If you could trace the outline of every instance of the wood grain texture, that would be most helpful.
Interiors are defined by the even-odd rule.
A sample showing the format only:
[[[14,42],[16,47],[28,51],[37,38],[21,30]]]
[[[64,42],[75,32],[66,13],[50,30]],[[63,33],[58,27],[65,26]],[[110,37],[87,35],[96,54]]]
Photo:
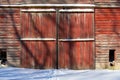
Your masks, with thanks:
[[[119,55],[120,51],[120,41],[119,43],[120,39],[120,34],[119,36],[120,30],[120,25],[119,27],[120,23],[119,24],[120,16],[119,18],[120,14],[120,11],[119,13],[120,9],[118,8],[119,9],[114,8],[112,9],[96,9],[95,12],[95,21],[96,25],[95,23],[96,29],[96,62],[99,63],[106,62],[106,65],[109,61],[109,50],[114,49],[115,49],[116,56],[117,56]],[[117,59],[115,61],[117,62],[119,58],[117,57]]]
[[[30,40],[24,40],[22,44],[23,51],[24,51],[26,52],[22,52],[22,65],[23,67],[38,68],[55,68],[55,60],[56,54],[55,54],[56,52],[55,43],[54,39],[53,41],[45,40],[40,41],[32,40],[28,41]],[[55,38],[56,34],[55,36],[56,22],[56,14],[54,13],[22,13],[22,18],[24,21],[22,23],[22,30],[21,35],[22,33],[22,38]],[[24,58],[25,57],[27,58]]]
[[[28,13],[24,12],[21,14],[22,18],[22,26],[21,30],[22,38],[39,38],[44,39],[42,40],[21,40],[23,41],[22,46],[23,50],[22,51],[22,65],[23,67],[38,68],[54,68],[57,66],[60,68],[79,69],[90,69],[94,67],[94,60],[93,62],[94,55],[94,31],[93,13],[81,13],[77,12],[71,13],[59,13],[59,15],[56,15],[56,13],[47,12],[46,14],[45,12],[39,13],[34,13],[32,12]],[[61,41],[61,39],[83,39],[83,41]],[[56,40],[51,41],[47,40],[44,40],[46,38],[53,38]],[[56,24],[58,25],[58,35],[57,35],[56,30]],[[57,24],[56,22],[56,18],[58,16],[59,21]],[[84,40],[89,38],[92,38],[93,40],[88,40],[86,41]],[[57,45],[56,42],[57,41],[56,36],[59,36],[58,37],[58,43]],[[56,51],[58,49],[58,57]],[[56,65],[56,61],[58,61],[58,65]],[[58,58],[55,57],[57,56]]]
[[[0,9],[0,47],[1,49],[4,48],[7,50],[7,62],[9,66],[20,66],[20,42],[18,38],[20,37],[20,9],[10,8],[12,9],[8,8],[3,8],[5,9]]]
[[[82,40],[84,41],[66,41],[64,42],[60,41],[59,44],[59,67],[62,68],[79,69],[86,69],[93,68],[94,62],[93,60],[94,56],[93,46],[94,41],[86,41]],[[60,13],[60,21],[59,25],[60,23],[59,30],[59,38],[62,39],[74,39],[81,38],[79,39],[83,38],[85,39],[90,38],[94,38],[93,19],[93,13]]]

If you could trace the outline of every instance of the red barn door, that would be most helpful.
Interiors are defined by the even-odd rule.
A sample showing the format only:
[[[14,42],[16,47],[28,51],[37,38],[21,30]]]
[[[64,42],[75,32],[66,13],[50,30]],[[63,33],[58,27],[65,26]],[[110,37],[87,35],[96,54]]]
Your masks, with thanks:
[[[93,68],[94,66],[94,60],[93,62],[94,54],[94,49],[93,51],[94,45],[94,32],[93,13],[91,12],[80,12],[79,10],[73,11],[75,12],[70,12],[70,10],[60,10],[59,10],[56,15],[56,11],[54,12],[40,12],[37,10],[39,12],[22,12],[21,14],[22,20],[22,24],[21,35],[22,33],[21,41],[22,47],[21,60],[21,64],[23,67],[40,68],[57,68],[55,67],[62,68],[80,69],[84,69]]]
[[[61,16],[59,17],[60,19],[59,25],[60,23],[59,28],[59,67],[62,68],[80,69],[86,69],[93,68],[94,66],[94,62],[93,60],[94,56],[93,52],[94,53],[94,22],[94,16],[92,12],[84,12],[88,9],[83,9],[84,11],[79,12],[79,11],[77,8],[76,10],[72,10],[68,12],[68,10],[62,11],[59,15]]]
[[[23,67],[38,68],[55,68],[56,65],[55,64],[56,58],[55,57],[56,53],[55,42],[56,44],[55,40],[56,32],[55,34],[56,22],[56,14],[54,13],[24,13],[24,12],[21,14],[22,18],[22,30],[21,35],[22,33],[22,40],[21,38],[22,42],[21,41],[22,45],[22,48],[21,63]]]

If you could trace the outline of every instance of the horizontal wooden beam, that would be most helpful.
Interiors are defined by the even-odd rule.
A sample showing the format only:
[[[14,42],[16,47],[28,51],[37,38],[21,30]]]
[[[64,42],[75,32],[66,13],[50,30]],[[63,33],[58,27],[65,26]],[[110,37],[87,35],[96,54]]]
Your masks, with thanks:
[[[47,8],[71,8],[69,7],[76,8],[86,8],[90,7],[88,8],[95,7],[95,5],[93,4],[20,4],[18,5],[0,5],[0,8],[20,8],[33,7]]]
[[[59,39],[59,41],[94,41],[96,39],[92,38],[80,38],[76,39]]]
[[[22,38],[19,40],[26,40],[30,41],[34,40],[43,41],[53,41],[57,39],[54,38]],[[95,39],[93,38],[79,38],[75,39],[58,39],[58,41],[93,41]]]
[[[94,12],[94,9],[60,9],[59,12]]]
[[[94,9],[60,9],[59,12],[94,12]],[[56,12],[56,10],[54,9],[21,9],[22,12]]]
[[[52,41],[57,39],[53,38],[22,38],[19,40],[30,40],[28,41],[33,40],[46,41]]]
[[[114,2],[112,3],[101,3],[87,4],[18,4],[14,5],[16,4],[12,5],[13,4],[7,5],[0,5],[0,8],[120,8],[120,3]]]
[[[55,12],[57,10],[53,9],[21,9],[22,12]]]

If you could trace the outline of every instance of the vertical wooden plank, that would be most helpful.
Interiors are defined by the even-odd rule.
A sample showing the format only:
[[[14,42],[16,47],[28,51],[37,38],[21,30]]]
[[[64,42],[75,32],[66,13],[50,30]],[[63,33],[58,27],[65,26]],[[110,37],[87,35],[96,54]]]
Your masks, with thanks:
[[[90,42],[89,50],[90,52],[89,58],[90,57],[89,61],[90,59],[89,64],[91,69],[94,69],[95,67],[95,60],[94,62],[95,55],[94,51],[95,49],[94,42]],[[94,63],[94,64],[93,65],[93,63]]]
[[[77,64],[75,64],[77,69],[81,69],[82,67],[81,68],[82,64],[81,66],[82,61],[81,56],[82,58],[80,51],[81,51],[80,48],[80,42],[76,42],[75,45],[77,47],[73,48],[75,49],[74,53],[75,59],[75,63]]]
[[[71,36],[71,38],[79,38],[80,31],[79,20],[81,19],[78,19],[79,15],[80,14],[74,13],[72,13],[68,16],[70,16],[70,33],[69,33]]]
[[[60,42],[59,47],[59,68],[70,68],[70,62],[71,64],[70,60],[69,49],[69,42]]]
[[[83,42],[83,53],[84,51],[83,56],[83,68],[89,68],[90,67],[89,62],[90,64],[90,55],[89,57],[90,53],[88,49],[90,48],[88,47],[92,47],[90,46],[89,45],[90,42]]]
[[[21,18],[22,16],[21,21],[21,27],[22,25],[21,30],[21,38],[24,37],[24,33],[23,35],[24,30],[25,26],[24,28],[25,24],[24,22],[23,24],[23,20],[26,20],[24,19],[25,17],[24,13],[21,13]]]
[[[25,58],[25,49],[23,48],[24,46],[22,44],[21,56],[21,67],[26,67],[24,66],[25,62],[24,60]]]
[[[59,37],[62,38],[70,38],[69,31],[70,24],[70,20],[68,19],[70,19],[69,15],[68,15],[65,13],[61,13],[59,19],[60,17],[59,28]],[[67,27],[64,27],[65,26]]]
[[[38,44],[37,51],[35,51],[40,53],[36,53],[36,56],[37,62],[35,62],[35,67],[38,68],[43,68],[42,63],[43,65],[43,57],[42,50],[42,46],[40,41],[38,41],[37,44]]]
[[[80,38],[85,38],[85,34],[84,33],[86,32],[84,31],[85,29],[84,22],[85,24],[84,17],[84,13],[80,13],[80,30],[81,28],[80,34]]]
[[[25,57],[23,61],[26,63],[24,65],[27,69],[29,66],[29,61],[28,63],[29,59],[29,56],[28,58],[30,48],[29,50],[28,46],[28,42],[25,41],[24,43],[25,51],[25,56],[24,54]]]
[[[25,28],[24,34],[25,32],[24,37],[29,37],[29,30],[28,32],[29,28],[29,15],[27,14],[25,14],[26,18],[25,16],[26,20],[26,23],[25,21],[26,25],[24,26]]]
[[[25,22],[22,21],[25,20],[25,14],[23,13],[21,13],[21,18],[22,16],[21,21],[21,27],[22,25],[21,30],[21,38],[25,37],[24,36],[24,32],[25,28],[24,25],[25,27]],[[20,55],[21,59],[21,67],[24,67],[25,61],[24,62],[25,56],[24,52],[25,54],[25,49],[23,48],[24,46],[23,47],[23,42],[21,42],[21,48],[22,46],[21,51],[21,57]]]
[[[37,44],[36,46],[36,41],[29,41],[28,45],[29,44],[28,48],[29,47],[30,48],[30,52],[28,54],[30,58],[29,63],[31,64],[29,66],[32,68],[36,68],[35,63],[37,62],[36,55],[37,52],[36,51]]]

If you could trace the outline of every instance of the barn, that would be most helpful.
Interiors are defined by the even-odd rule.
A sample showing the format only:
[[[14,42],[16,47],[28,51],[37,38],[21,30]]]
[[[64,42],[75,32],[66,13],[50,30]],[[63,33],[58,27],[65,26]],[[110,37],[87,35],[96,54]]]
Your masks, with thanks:
[[[60,68],[69,69],[107,69],[111,67],[116,67],[114,68],[120,69],[120,33],[120,4],[119,0],[63,0],[10,0],[1,0],[0,3],[0,56],[1,66],[2,64],[10,66],[30,68],[43,69],[62,69]]]

